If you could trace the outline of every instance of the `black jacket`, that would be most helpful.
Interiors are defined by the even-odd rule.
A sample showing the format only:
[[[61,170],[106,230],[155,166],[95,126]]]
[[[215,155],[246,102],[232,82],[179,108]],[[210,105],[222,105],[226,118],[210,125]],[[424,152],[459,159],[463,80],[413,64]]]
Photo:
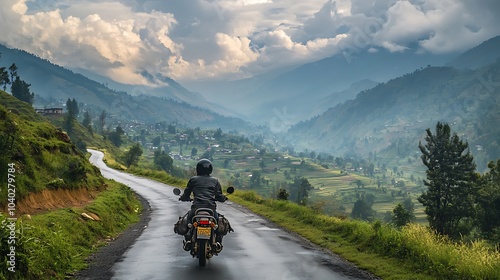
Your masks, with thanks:
[[[190,179],[185,190],[183,194],[180,198],[181,201],[189,201],[191,193],[195,194],[193,203],[192,208],[196,209],[201,208],[209,208],[215,210],[216,208],[216,201],[223,202],[228,198],[222,194],[222,189],[220,184],[217,178],[206,175],[200,176],[195,176]]]

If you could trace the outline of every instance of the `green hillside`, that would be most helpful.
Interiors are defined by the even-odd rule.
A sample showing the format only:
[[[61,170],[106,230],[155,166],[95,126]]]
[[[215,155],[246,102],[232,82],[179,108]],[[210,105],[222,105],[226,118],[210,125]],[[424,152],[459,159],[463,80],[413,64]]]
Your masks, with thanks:
[[[97,145],[105,148],[109,143],[90,136],[81,126],[76,123],[72,139],[62,130],[53,125],[44,117],[39,116],[30,105],[0,90],[0,176],[5,184],[1,189],[0,202],[0,250],[3,260],[0,264],[0,279],[66,279],[86,266],[88,256],[101,246],[124,231],[129,225],[138,221],[138,216],[142,207],[132,191],[128,187],[103,178],[98,168],[90,164],[87,155],[72,143],[75,139],[88,145]],[[57,122],[65,118],[60,117],[51,120]]]
[[[7,163],[15,166],[16,199],[20,200],[31,192],[39,192],[45,189],[76,189],[81,188],[94,189],[105,184],[98,169],[89,163],[85,154],[78,150],[67,134],[39,116],[29,104],[20,101],[5,92],[0,91],[0,159],[1,163],[0,178],[7,178]],[[7,197],[7,189],[2,187],[2,197]],[[1,200],[0,205],[5,207],[6,200]]]
[[[500,61],[486,67],[476,70],[459,70],[449,67],[428,67],[395,79],[358,94],[357,98],[330,109],[322,115],[297,125],[290,130],[289,140],[295,144],[297,148],[306,148],[338,154],[348,154],[366,157],[377,152],[381,161],[386,164],[397,159],[402,162],[414,161],[417,148],[425,129],[433,127],[437,121],[450,123],[455,131],[469,143],[479,169],[484,170],[488,161],[500,158],[500,151],[497,140],[500,139],[500,128],[496,125],[500,119],[499,85],[494,81],[500,81]]]
[[[459,69],[476,69],[484,66],[489,64],[494,61],[498,60],[500,58],[500,54],[498,51],[500,44],[500,36],[496,36],[469,50],[464,53],[452,61],[450,64],[452,66]]]
[[[158,122],[174,122],[194,126],[204,126],[230,128],[238,127],[242,130],[251,126],[240,119],[224,116],[209,109],[210,105],[198,95],[191,93],[172,80],[165,79],[171,86],[163,90],[159,89],[155,90],[140,86],[134,87],[128,85],[124,88],[133,88],[128,92],[110,89],[107,84],[100,83],[62,67],[28,53],[21,50],[10,49],[0,44],[1,66],[10,65],[14,62],[18,68],[18,73],[27,83],[31,84],[31,89],[36,95],[34,104],[36,107],[53,106],[60,107],[69,98],[74,98],[80,103],[85,104],[86,108],[98,115],[104,109],[109,116],[114,115],[117,121]],[[156,96],[148,96],[152,93]]]

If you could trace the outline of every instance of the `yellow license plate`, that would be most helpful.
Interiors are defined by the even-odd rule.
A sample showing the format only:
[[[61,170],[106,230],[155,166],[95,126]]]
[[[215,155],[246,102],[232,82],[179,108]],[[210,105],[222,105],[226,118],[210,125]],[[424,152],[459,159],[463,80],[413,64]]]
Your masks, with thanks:
[[[197,227],[197,237],[201,239],[209,239],[211,234],[211,228],[209,227]]]

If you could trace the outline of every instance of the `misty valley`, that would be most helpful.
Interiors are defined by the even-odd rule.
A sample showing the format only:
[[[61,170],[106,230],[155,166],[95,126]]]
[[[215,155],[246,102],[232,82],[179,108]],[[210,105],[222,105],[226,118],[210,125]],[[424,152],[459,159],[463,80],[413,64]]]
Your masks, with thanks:
[[[2,241],[2,252],[15,253],[11,263],[2,264],[0,278],[6,279],[14,266],[21,274],[14,279],[35,279],[52,271],[51,278],[60,279],[86,266],[84,258],[74,259],[78,250],[65,251],[64,247],[81,246],[87,255],[137,221],[143,207],[130,189],[104,177],[96,166],[89,164],[87,148],[103,151],[105,164],[113,169],[149,178],[174,186],[185,187],[199,159],[209,159],[214,167],[214,174],[224,186],[236,188],[234,201],[292,231],[297,231],[314,243],[334,251],[348,243],[353,251],[344,252],[349,260],[358,261],[353,255],[366,252],[415,263],[428,278],[500,279],[500,257],[498,249],[500,242],[500,62],[500,37],[495,37],[463,53],[452,56],[382,51],[358,52],[348,60],[341,55],[260,77],[215,83],[192,83],[185,87],[168,77],[163,88],[121,84],[102,77],[87,78],[90,74],[62,67],[24,51],[0,45],[0,124],[1,166],[12,166],[0,170],[1,177],[16,185],[15,197],[2,187],[0,193],[12,199],[0,201],[3,221],[11,221],[16,228],[27,227],[17,233],[2,222],[2,239],[16,235],[16,248]],[[83,212],[97,215],[92,225],[82,218]],[[53,253],[66,260],[55,265],[49,262]],[[440,250],[450,252],[456,262],[439,254]],[[472,264],[475,254],[489,257]],[[45,245],[42,241],[52,233],[56,238]],[[385,272],[375,269],[374,274],[391,279]],[[205,87],[215,96],[212,100],[203,91]],[[15,215],[8,215],[7,209],[16,210]],[[396,70],[392,66],[399,62],[402,66]],[[478,63],[478,56],[489,58]],[[82,238],[70,226],[83,233]],[[124,215],[111,215],[110,210]],[[28,236],[30,226],[34,236]]]

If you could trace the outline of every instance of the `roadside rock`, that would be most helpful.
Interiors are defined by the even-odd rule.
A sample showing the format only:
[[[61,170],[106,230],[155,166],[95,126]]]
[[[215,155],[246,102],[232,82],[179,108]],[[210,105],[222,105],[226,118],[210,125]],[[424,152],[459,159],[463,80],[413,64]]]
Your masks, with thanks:
[[[83,212],[82,214],[81,212],[81,216],[86,220],[90,220],[94,221],[95,219],[91,216],[88,214]]]

